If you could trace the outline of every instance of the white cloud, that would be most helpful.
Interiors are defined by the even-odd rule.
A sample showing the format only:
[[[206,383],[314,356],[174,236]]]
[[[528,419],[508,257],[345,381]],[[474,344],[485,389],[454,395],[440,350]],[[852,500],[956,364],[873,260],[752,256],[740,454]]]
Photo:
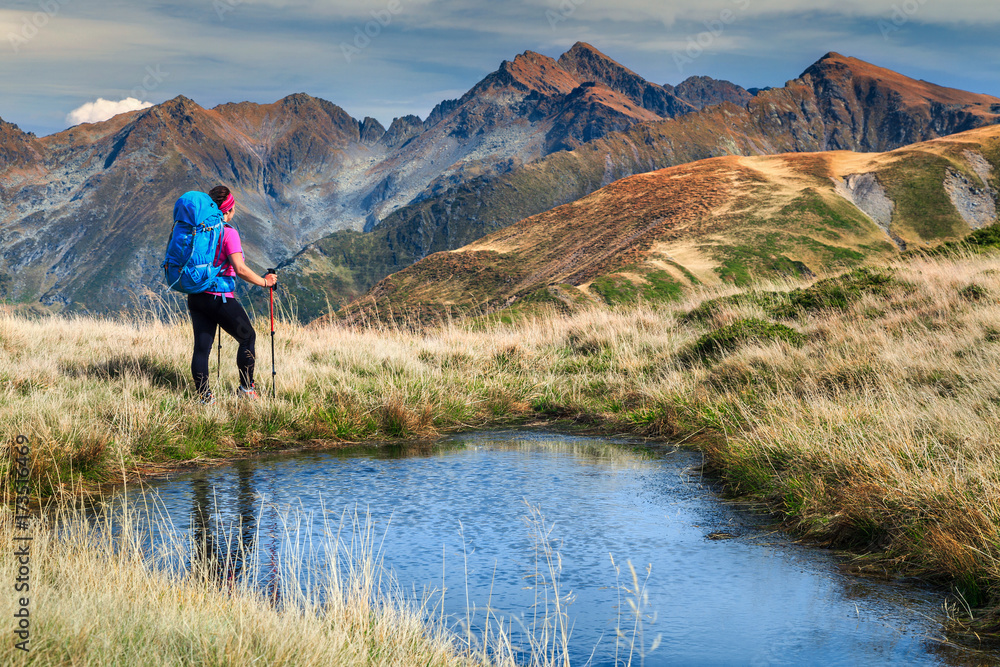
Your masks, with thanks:
[[[83,123],[94,123],[103,121],[121,113],[143,109],[153,106],[152,102],[144,102],[132,97],[129,97],[118,101],[113,101],[100,98],[93,102],[87,103],[70,112],[65,119],[71,126]]]

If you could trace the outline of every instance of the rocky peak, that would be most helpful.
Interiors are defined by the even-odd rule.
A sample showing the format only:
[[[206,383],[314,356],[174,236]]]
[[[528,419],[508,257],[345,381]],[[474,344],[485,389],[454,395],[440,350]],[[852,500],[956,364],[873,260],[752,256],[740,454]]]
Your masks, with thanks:
[[[814,63],[801,74],[798,80],[812,82],[822,85],[840,86],[851,83],[855,78],[872,77],[895,83],[906,82],[908,78],[892,71],[877,67],[858,59],[847,57],[835,52],[830,52]]]
[[[323,162],[320,156],[322,145],[339,148],[360,140],[361,124],[339,106],[326,100],[301,93],[296,93],[269,104],[259,104],[248,102],[221,105],[213,109],[209,116],[217,113],[220,118],[207,118],[208,122],[223,120],[227,126],[239,128],[240,133],[259,147],[280,147],[288,159],[288,164],[297,164],[300,157],[311,151],[317,163]],[[228,130],[223,130],[227,141],[231,140]]]
[[[697,109],[728,102],[741,106],[745,106],[753,96],[750,92],[740,86],[724,80],[716,80],[707,76],[692,76],[676,86],[673,91],[678,97],[689,103]]]
[[[357,122],[341,107],[327,100],[302,93],[296,93],[281,99],[274,106],[280,108],[284,115],[289,115],[313,122],[318,122],[323,124],[331,123],[342,132],[353,134],[352,130],[357,127]],[[271,108],[272,104],[265,107]]]
[[[159,111],[170,114],[177,114],[179,113],[188,114],[196,110],[202,110],[202,107],[192,100],[183,95],[179,95],[171,100],[169,100],[150,108],[161,110]]]
[[[551,152],[574,149],[587,142],[614,131],[624,131],[636,123],[661,120],[660,116],[636,104],[626,96],[598,82],[585,82],[565,96],[558,106],[552,127],[546,135],[546,152]]]
[[[0,118],[0,133],[8,134],[8,133],[19,136],[30,137],[34,137],[34,133],[26,133],[20,129],[18,125],[7,122]]]
[[[187,97],[180,95],[172,99],[149,108],[136,119],[136,124],[143,124],[147,121],[153,119],[166,126],[179,127],[191,126],[196,123],[194,115],[205,110],[202,107]]]
[[[1000,98],[944,87],[921,80],[916,80],[894,71],[880,67],[859,59],[832,52],[827,54],[803,72],[799,79],[813,84],[817,91],[843,91],[852,87],[858,90],[892,90],[901,102],[907,105],[922,105],[931,102],[947,105],[989,105],[1000,102]]]
[[[634,100],[640,99],[649,82],[631,70],[618,63],[592,46],[583,42],[577,42],[572,48],[561,56],[558,61],[558,65],[581,81],[593,81],[602,83],[612,89],[622,93]]]
[[[278,101],[279,104],[287,108],[296,108],[303,105],[310,105],[320,100],[305,93],[295,93],[286,96]]]
[[[636,104],[664,118],[673,117],[694,111],[695,107],[677,96],[669,89],[650,82],[631,70],[618,63],[592,46],[583,42],[578,42],[559,58],[558,65],[582,82],[589,81],[599,82],[611,89],[626,96]]]
[[[361,143],[370,144],[376,143],[385,135],[386,131],[384,127],[377,119],[370,117],[365,117],[359,128],[359,135]]]
[[[839,62],[848,62],[852,60],[857,60],[857,62],[864,62],[859,60],[846,56],[832,50],[820,58],[813,66],[826,62],[830,62],[834,63]]]
[[[580,82],[560,67],[553,58],[527,50],[510,61],[503,61],[498,69],[484,78],[458,100],[445,101],[436,107],[422,126],[426,129],[434,128],[464,143],[505,126],[519,119],[537,122],[551,112],[553,105],[557,106],[565,96],[579,86]],[[394,132],[391,126],[388,133]]]
[[[402,145],[411,138],[417,135],[423,130],[424,124],[418,116],[414,115],[407,115],[402,117],[394,118],[387,131],[385,131],[380,141],[388,147],[393,148]]]
[[[427,127],[432,127],[452,113],[460,104],[462,100],[456,99],[445,100],[436,105],[429,115],[425,122]]]
[[[513,61],[503,61],[497,73],[499,80],[506,84],[513,84],[531,91],[535,91],[544,96],[565,95],[579,85],[580,81],[572,76],[553,59],[544,55],[530,51],[517,55]]]
[[[751,113],[770,127],[773,135],[788,132],[800,139],[808,137],[816,141],[815,150],[886,151],[905,145],[1000,122],[1000,118],[989,110],[1000,99],[948,88],[917,80],[858,59],[832,52],[827,54],[782,88],[758,93],[747,106]]]

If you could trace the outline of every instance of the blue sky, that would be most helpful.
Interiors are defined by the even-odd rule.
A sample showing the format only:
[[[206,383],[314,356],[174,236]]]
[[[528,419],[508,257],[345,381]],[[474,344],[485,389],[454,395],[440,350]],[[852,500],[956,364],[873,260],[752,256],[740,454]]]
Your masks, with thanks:
[[[412,112],[423,117],[440,100],[459,96],[504,61],[528,49],[556,57],[578,40],[586,41],[653,82],[674,84],[695,73],[725,79],[747,86],[784,85],[828,51],[837,51],[935,83],[1000,96],[1000,3],[990,0],[681,0],[669,3],[639,0],[179,0],[168,3],[145,0],[8,0],[0,11],[0,117],[42,136],[68,127],[68,113],[100,98],[116,102],[129,97],[156,104],[182,94],[207,107],[230,101],[270,102],[299,91],[335,102],[357,119],[370,114],[386,125],[395,117]]]

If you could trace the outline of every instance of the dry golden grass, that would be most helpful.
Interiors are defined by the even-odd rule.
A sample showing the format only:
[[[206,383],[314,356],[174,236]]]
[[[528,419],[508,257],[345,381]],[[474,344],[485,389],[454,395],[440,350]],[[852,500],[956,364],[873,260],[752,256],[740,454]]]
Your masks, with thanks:
[[[733,491],[766,501],[799,531],[873,555],[866,563],[934,576],[957,584],[972,605],[1000,603],[1000,304],[1000,258],[979,256],[909,260],[892,268],[894,278],[912,286],[864,296],[846,305],[778,314],[761,298],[721,304],[701,320],[684,314],[709,299],[738,293],[732,288],[705,289],[678,306],[588,311],[569,316],[542,315],[510,325],[459,322],[420,332],[391,329],[304,328],[282,322],[277,339],[278,395],[248,406],[228,397],[207,408],[192,401],[188,367],[191,345],[188,324],[0,317],[0,427],[32,437],[43,492],[65,484],[116,478],[119,467],[139,468],[151,461],[223,456],[249,448],[423,436],[444,431],[543,419],[683,440],[708,452],[711,464]],[[698,359],[686,353],[700,336],[747,317],[778,322],[806,335],[801,347],[778,340],[750,342],[717,357]],[[269,340],[258,337],[260,383],[268,390]],[[222,394],[235,379],[232,342],[226,341]],[[756,288],[753,294],[795,287],[779,284]]]
[[[914,292],[887,299],[865,298],[843,312],[827,311],[801,316],[796,324],[811,340],[799,350],[776,345],[746,349],[706,369],[707,401],[726,437],[710,445],[716,465],[734,489],[767,499],[801,529],[821,537],[875,551],[885,563],[955,581],[974,605],[998,599],[1000,540],[1000,348],[997,344],[1000,314],[995,295],[1000,295],[1000,266],[995,257],[952,260],[916,260],[900,267],[897,276],[917,286]]]
[[[345,567],[328,569],[314,579],[310,597],[295,594],[303,575],[298,562],[282,563],[283,597],[278,607],[250,581],[222,587],[207,567],[197,564],[169,573],[154,566],[154,555],[190,553],[190,547],[176,536],[153,554],[134,510],[117,516],[111,523],[88,521],[81,511],[63,508],[49,521],[36,521],[31,531],[30,651],[18,650],[10,640],[0,648],[0,662],[6,665],[297,665],[472,665],[491,655],[495,664],[512,664],[504,649],[474,656],[443,628],[428,626],[423,609],[386,589],[384,575],[376,558],[370,526],[362,523],[356,537],[361,544]],[[13,550],[15,529],[9,509],[0,514],[0,543],[7,554]],[[6,581],[15,581],[15,559],[4,558],[0,572]],[[11,619],[15,610],[13,594],[0,601],[0,613]]]

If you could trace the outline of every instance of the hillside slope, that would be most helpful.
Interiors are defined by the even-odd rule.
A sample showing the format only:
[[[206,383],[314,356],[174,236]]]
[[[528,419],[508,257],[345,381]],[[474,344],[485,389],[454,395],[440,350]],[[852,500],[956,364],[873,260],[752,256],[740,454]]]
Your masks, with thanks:
[[[565,307],[598,300],[610,303],[677,298],[688,285],[726,281],[742,285],[759,278],[809,275],[900,253],[903,249],[931,246],[996,222],[1000,187],[1000,126],[990,126],[884,153],[837,151],[754,157],[720,157],[625,178],[577,201],[518,222],[458,250],[436,253],[378,283],[367,296],[344,308],[344,318],[433,321],[447,314],[488,313],[517,303],[545,301]]]

